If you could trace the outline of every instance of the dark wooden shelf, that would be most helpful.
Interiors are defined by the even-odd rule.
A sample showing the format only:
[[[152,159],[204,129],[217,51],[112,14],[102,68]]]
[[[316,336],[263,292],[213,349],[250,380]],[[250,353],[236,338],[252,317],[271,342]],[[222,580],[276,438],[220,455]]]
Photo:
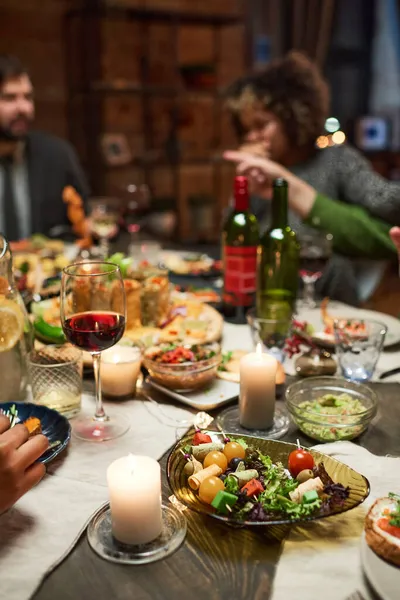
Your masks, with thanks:
[[[143,94],[147,95],[178,96],[185,96],[189,97],[194,96],[213,97],[218,98],[222,96],[224,92],[224,88],[212,88],[208,89],[194,88],[189,88],[182,86],[143,85],[134,83],[122,83],[92,82],[86,90],[82,89],[74,92],[80,94],[94,93],[99,94]]]
[[[106,5],[90,8],[86,7],[71,9],[67,14],[68,17],[82,16],[91,16],[105,18],[127,18],[144,21],[169,21],[174,24],[176,23],[194,25],[223,26],[243,23],[244,17],[240,15],[236,16],[228,15],[213,15],[190,13],[184,12],[149,9],[135,7],[131,7],[116,4],[107,6]]]
[[[134,167],[142,168],[151,167],[153,168],[158,167],[168,167],[172,169],[178,169],[185,166],[212,166],[227,163],[222,156],[222,149],[221,151],[221,155],[216,155],[201,159],[180,159],[176,161],[169,161],[166,159],[134,159],[127,163],[119,165],[112,165],[104,164],[105,168],[113,170]]]

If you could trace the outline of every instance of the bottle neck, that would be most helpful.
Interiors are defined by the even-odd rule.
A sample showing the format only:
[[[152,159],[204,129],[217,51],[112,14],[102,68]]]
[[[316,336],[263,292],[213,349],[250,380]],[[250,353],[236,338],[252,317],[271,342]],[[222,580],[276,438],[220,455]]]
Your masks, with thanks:
[[[249,203],[248,182],[247,178],[243,176],[236,176],[234,182],[234,210],[237,212],[244,212],[249,210]]]
[[[274,188],[272,203],[272,229],[285,229],[288,225],[288,205],[287,188],[281,187],[279,188]]]
[[[236,194],[234,198],[234,210],[237,212],[244,212],[249,210],[249,199],[248,195],[242,194]]]

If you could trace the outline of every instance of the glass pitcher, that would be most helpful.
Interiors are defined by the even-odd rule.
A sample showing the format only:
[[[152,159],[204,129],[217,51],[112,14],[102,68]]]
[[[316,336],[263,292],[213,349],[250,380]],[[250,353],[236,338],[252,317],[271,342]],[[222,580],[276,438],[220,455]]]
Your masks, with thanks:
[[[12,256],[11,250],[8,242],[4,236],[0,233],[0,372],[1,376],[0,395],[0,403],[25,400],[28,375],[27,361],[28,355],[33,346],[33,329],[24,304],[14,282]]]

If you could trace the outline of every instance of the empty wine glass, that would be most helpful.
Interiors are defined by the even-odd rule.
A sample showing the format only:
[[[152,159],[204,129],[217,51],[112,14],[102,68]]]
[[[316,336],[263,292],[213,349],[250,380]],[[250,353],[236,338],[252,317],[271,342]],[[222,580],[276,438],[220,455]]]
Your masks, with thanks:
[[[96,409],[93,417],[83,416],[73,420],[73,433],[81,439],[91,441],[103,441],[113,439],[122,435],[130,428],[128,420],[116,416],[110,417],[105,413],[102,402],[100,371],[101,363],[101,352],[115,345],[123,335],[126,319],[126,301],[123,281],[119,267],[113,264],[98,261],[70,265],[63,270],[60,309],[62,326],[66,337],[70,343],[92,354],[96,388]]]
[[[119,228],[118,224],[119,216],[119,201],[116,199],[104,197],[106,198],[95,198],[91,200],[89,204],[90,208],[89,217],[89,221],[92,234],[99,239],[100,247],[102,255],[105,259],[109,254],[109,240],[113,238],[118,232]]]
[[[314,308],[317,304],[315,298],[315,284],[322,275],[326,265],[332,254],[332,246],[333,236],[329,233],[316,231],[300,237],[300,274],[303,284],[303,294],[301,304],[303,308]]]

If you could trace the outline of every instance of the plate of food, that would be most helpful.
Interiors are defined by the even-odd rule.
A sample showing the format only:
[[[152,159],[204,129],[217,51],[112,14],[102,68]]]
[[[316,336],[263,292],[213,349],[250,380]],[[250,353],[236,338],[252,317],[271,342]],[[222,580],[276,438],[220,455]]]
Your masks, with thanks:
[[[207,431],[197,431],[186,434],[172,449],[167,461],[167,476],[170,487],[179,502],[195,511],[227,523],[246,526],[282,525],[303,522],[327,517],[347,511],[361,504],[369,496],[369,483],[365,477],[339,461],[314,450],[307,451],[293,444],[279,441]]]
[[[400,320],[392,316],[375,311],[346,306],[334,307],[328,309],[329,299],[324,299],[321,304],[321,309],[307,309],[301,312],[301,317],[302,321],[306,321],[313,329],[311,336],[312,341],[319,345],[329,348],[333,348],[335,344],[333,325],[334,321],[339,320],[345,327],[348,320],[353,320],[352,324],[348,324],[349,328],[347,332],[362,335],[362,330],[364,325],[363,321],[368,320],[378,321],[387,326],[388,330],[385,338],[384,347],[388,347],[395,344],[400,343]],[[357,327],[356,331],[352,332],[351,327]]]
[[[400,581],[400,496],[391,492],[387,497],[379,498],[371,507],[367,515],[365,523],[365,530],[361,542],[361,556],[363,568],[367,578],[375,590],[383,600],[395,600],[399,597]]]
[[[165,266],[173,275],[200,277],[220,276],[222,269],[222,265],[221,261],[217,261],[206,254],[195,252],[171,251],[162,251],[160,257],[161,264]]]
[[[71,427],[69,421],[63,416],[56,411],[49,408],[31,403],[20,402],[12,403],[1,403],[0,413],[10,418],[11,427],[22,422],[28,429],[30,437],[42,433],[48,438],[50,444],[49,448],[38,460],[43,463],[47,463],[51,461],[63,451],[69,443],[71,435]]]
[[[238,399],[239,387],[237,383],[221,380],[217,378],[213,379],[205,388],[195,389],[191,391],[177,392],[158,383],[148,376],[146,383],[156,390],[183,404],[194,408],[199,411],[210,411],[223,406]]]
[[[221,296],[214,288],[210,287],[200,287],[190,286],[183,288],[180,286],[175,286],[174,292],[174,296],[181,299],[196,300],[203,303],[213,304],[218,305],[221,301]]]
[[[221,379],[233,382],[240,383],[240,359],[248,353],[248,351],[242,350],[231,350],[222,352],[221,363],[218,369],[217,376]],[[276,387],[282,387],[286,378],[283,366],[278,360],[278,365],[276,377]]]
[[[223,329],[223,318],[218,311],[208,304],[194,300],[178,298],[172,296],[167,272],[153,267],[127,272],[123,282],[126,295],[127,315],[125,337],[134,342],[140,341],[146,346],[167,342],[167,343],[180,342],[186,344],[205,344],[217,341],[221,338]],[[31,304],[31,311],[34,316],[34,327],[37,338],[46,343],[62,343],[63,337],[60,320],[60,305],[58,297]],[[82,312],[90,309],[90,294],[96,294],[99,290],[82,288],[76,301]]]
[[[11,243],[11,247],[13,254],[13,262],[15,277],[18,289],[25,297],[30,298],[33,293],[45,298],[60,294],[61,281],[60,274],[63,268],[74,261],[79,251],[78,245],[66,244],[60,240],[49,239],[41,235],[35,235],[31,238]]]

